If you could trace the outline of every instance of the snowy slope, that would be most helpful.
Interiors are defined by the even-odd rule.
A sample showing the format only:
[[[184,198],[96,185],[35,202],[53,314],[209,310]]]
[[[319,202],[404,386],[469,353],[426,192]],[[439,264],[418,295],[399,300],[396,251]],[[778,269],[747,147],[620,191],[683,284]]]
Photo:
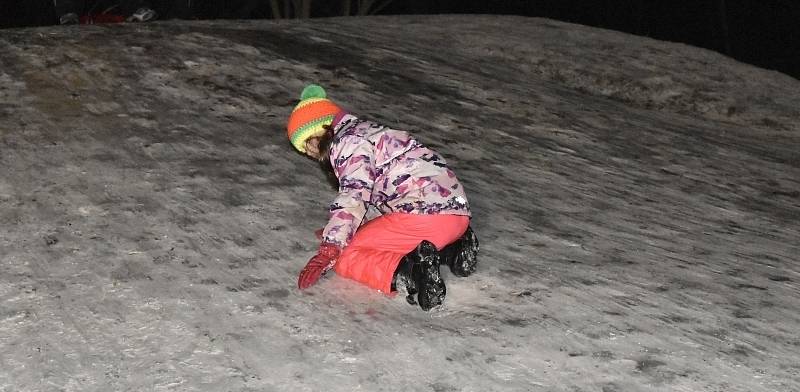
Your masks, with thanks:
[[[408,16],[301,21],[185,22],[0,31],[0,391],[800,391],[800,264],[800,81],[739,63],[718,54],[681,45],[535,18],[474,16]],[[308,82],[322,83],[337,102],[361,115],[416,134],[445,155],[467,188],[482,246],[478,274],[459,280],[445,272],[449,292],[444,307],[428,313],[334,276],[302,294],[295,289],[296,274],[317,248],[313,232],[324,224],[332,192],[314,163],[291,150],[283,126],[300,90]]]

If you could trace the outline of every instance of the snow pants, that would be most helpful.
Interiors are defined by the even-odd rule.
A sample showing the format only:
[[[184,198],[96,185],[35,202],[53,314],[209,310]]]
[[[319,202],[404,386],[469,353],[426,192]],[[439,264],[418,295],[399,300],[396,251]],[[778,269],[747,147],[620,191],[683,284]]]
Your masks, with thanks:
[[[398,213],[391,213],[371,220],[358,229],[349,245],[344,248],[334,267],[336,274],[359,282],[390,295],[393,276],[402,258],[417,247],[420,242],[426,240],[432,242],[439,250],[460,238],[468,228],[470,220],[469,216],[453,215],[433,215]]]

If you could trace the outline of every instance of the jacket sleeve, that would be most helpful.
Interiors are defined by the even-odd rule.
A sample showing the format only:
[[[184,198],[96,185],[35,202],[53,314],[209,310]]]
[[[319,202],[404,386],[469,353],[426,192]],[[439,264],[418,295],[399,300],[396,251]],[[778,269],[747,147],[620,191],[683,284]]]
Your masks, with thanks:
[[[334,172],[339,181],[339,193],[330,206],[329,213],[329,220],[323,231],[323,240],[344,247],[351,241],[354,234],[363,221],[372,192],[375,177],[373,161],[373,145],[363,137],[354,135],[349,135],[343,137],[332,146],[331,157]]]

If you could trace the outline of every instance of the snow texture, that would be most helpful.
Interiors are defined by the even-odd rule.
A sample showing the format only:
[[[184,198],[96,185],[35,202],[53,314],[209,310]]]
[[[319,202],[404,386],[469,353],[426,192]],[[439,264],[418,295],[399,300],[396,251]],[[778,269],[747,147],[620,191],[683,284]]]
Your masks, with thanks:
[[[800,82],[785,75],[752,67],[701,49],[543,19],[493,16],[409,16],[278,21],[160,22],[144,25],[77,26],[0,30],[0,391],[800,391]],[[446,157],[466,187],[474,212],[473,225],[481,241],[480,263],[475,275],[459,279],[444,271],[448,295],[444,305],[429,313],[332,275],[305,293],[295,289],[296,275],[317,247],[314,231],[323,225],[333,192],[314,163],[293,151],[285,135],[285,120],[303,86],[311,81],[325,86],[332,98],[355,113],[413,133]]]

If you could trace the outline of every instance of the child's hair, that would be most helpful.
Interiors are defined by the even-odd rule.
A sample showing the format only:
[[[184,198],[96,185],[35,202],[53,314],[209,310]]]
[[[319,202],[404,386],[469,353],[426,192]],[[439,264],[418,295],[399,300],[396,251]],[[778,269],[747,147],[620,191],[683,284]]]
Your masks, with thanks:
[[[339,187],[339,182],[336,176],[332,165],[330,161],[330,148],[334,138],[334,128],[329,125],[324,125],[325,133],[319,137],[319,141],[318,145],[319,155],[318,161],[329,182],[337,191]]]
[[[330,162],[330,147],[333,140],[334,132],[334,128],[329,125],[323,125],[323,128],[325,131],[321,136],[317,137],[319,140],[318,146],[318,150],[320,154],[318,160],[321,162]]]

